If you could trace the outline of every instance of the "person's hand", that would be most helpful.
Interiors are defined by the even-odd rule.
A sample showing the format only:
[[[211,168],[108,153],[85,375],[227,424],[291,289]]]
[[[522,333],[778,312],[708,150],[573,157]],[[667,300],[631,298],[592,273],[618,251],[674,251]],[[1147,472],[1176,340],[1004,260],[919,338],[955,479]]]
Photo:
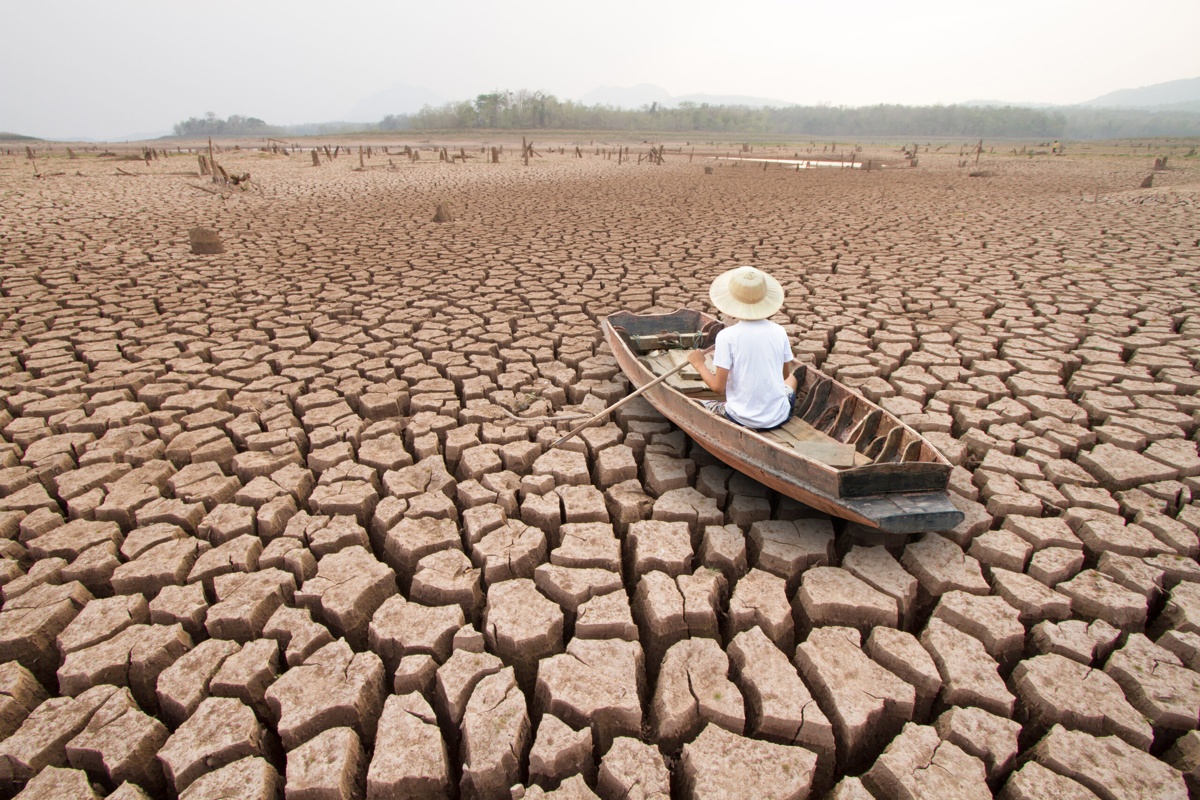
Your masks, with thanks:
[[[698,367],[704,363],[708,350],[691,350],[687,356],[687,361],[694,367]]]

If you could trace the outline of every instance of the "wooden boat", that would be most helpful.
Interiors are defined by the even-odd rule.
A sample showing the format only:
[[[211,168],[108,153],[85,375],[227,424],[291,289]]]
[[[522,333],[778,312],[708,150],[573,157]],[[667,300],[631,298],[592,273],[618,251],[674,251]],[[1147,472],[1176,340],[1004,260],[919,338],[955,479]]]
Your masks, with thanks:
[[[950,501],[946,491],[951,465],[923,436],[888,412],[815,369],[801,368],[795,415],[780,428],[760,432],[737,425],[703,408],[699,400],[716,398],[690,367],[645,391],[646,400],[705,449],[725,463],[785,495],[829,514],[895,534],[954,528],[964,516]],[[711,315],[684,309],[668,314],[615,313],[602,320],[602,330],[624,374],[638,389],[685,360],[688,350],[710,346],[723,324]]]

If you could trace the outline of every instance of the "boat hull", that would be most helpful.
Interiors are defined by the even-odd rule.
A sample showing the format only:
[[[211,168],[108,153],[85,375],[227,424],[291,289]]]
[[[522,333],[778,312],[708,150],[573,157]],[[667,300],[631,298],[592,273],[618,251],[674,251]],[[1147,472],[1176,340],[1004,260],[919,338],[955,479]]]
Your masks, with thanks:
[[[828,514],[891,533],[909,534],[932,530],[947,530],[960,523],[964,515],[950,501],[945,490],[944,476],[940,489],[918,491],[891,491],[848,497],[842,495],[840,474],[852,474],[860,470],[836,470],[792,452],[758,432],[737,425],[713,414],[696,402],[664,382],[645,390],[644,396],[653,407],[674,423],[711,454],[732,468],[789,497]],[[656,377],[631,348],[612,321],[627,322],[630,314],[607,317],[602,324],[603,332],[622,371],[638,389],[652,382]],[[712,319],[697,312],[677,312],[672,315],[662,315],[665,325],[685,324],[692,314],[698,316],[700,324]],[[896,465],[895,473],[903,474],[903,465]]]

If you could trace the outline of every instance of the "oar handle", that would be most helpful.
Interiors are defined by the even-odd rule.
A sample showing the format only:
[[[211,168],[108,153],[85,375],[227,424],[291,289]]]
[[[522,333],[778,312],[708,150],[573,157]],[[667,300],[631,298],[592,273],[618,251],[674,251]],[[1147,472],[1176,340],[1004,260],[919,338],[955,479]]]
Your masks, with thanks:
[[[551,444],[549,449],[554,449],[572,438],[591,425],[642,394],[649,389],[659,384],[690,365],[686,360],[679,364],[615,403],[596,414]]]

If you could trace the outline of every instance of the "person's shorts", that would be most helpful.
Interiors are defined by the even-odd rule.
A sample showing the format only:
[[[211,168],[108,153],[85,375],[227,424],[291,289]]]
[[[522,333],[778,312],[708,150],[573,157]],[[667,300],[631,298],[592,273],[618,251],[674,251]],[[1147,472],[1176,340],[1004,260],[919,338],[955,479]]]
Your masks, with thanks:
[[[702,401],[702,405],[711,412],[743,427],[758,431],[771,430],[774,428],[753,428],[744,424],[730,415],[725,408],[725,402],[712,400]],[[788,404],[790,408],[794,408],[796,396],[795,390],[788,389]]]

